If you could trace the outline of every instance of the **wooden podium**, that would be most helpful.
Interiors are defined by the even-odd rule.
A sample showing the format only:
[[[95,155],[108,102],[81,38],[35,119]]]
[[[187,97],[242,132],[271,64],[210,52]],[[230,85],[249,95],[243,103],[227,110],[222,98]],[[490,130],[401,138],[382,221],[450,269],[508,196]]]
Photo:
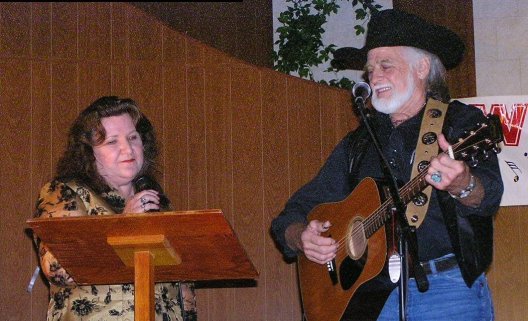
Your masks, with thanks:
[[[135,321],[154,321],[154,282],[250,279],[257,279],[258,273],[242,247],[221,210],[207,210],[165,212],[134,214],[123,214],[104,216],[92,216],[37,219],[31,219],[27,222],[33,231],[47,247],[78,284],[112,284],[135,283]]]

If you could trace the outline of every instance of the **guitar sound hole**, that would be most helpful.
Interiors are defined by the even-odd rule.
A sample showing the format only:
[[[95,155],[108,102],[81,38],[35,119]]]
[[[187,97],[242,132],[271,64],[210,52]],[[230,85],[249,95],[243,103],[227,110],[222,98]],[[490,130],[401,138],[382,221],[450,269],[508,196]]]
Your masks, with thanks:
[[[361,258],[365,250],[367,245],[367,241],[363,224],[361,217],[354,217],[348,227],[347,232],[347,252],[350,257],[355,260]]]

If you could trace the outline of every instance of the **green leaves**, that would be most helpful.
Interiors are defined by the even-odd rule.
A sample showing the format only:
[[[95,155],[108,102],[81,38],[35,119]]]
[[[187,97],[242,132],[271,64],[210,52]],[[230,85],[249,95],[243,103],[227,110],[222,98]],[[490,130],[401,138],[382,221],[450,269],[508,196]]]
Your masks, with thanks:
[[[350,2],[350,0],[285,0],[290,4],[284,12],[280,13],[278,20],[282,25],[277,28],[278,39],[275,43],[279,49],[273,52],[274,69],[289,74],[297,72],[300,77],[315,81],[311,68],[326,62],[331,58],[330,54],[334,51],[336,46],[332,44],[325,45],[322,41],[322,36],[325,32],[324,25],[331,14],[336,14],[340,7],[338,2]],[[375,5],[373,0],[352,0],[352,7],[360,6],[355,12],[358,21],[367,19],[370,14],[380,9],[381,5]],[[348,89],[349,83],[351,88],[352,82],[345,78],[338,80],[330,80],[330,85]],[[359,24],[354,27],[356,34],[364,33],[366,28]],[[336,71],[330,67],[327,71]]]

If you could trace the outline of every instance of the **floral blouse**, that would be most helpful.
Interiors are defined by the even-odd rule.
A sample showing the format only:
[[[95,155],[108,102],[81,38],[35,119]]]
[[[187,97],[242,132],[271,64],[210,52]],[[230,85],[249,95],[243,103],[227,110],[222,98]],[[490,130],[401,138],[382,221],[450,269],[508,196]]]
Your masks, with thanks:
[[[78,286],[56,259],[46,248],[45,244],[40,243],[39,247],[40,265],[50,284],[50,299],[47,317],[47,321],[134,321],[134,284]],[[36,217],[46,218],[91,215],[114,215],[122,212],[126,201],[114,191],[97,196],[92,190],[84,186],[78,185],[72,181],[66,183],[54,180],[43,187],[38,198]],[[172,282],[170,283],[155,283],[155,321],[197,321],[197,315],[194,288],[194,284]]]

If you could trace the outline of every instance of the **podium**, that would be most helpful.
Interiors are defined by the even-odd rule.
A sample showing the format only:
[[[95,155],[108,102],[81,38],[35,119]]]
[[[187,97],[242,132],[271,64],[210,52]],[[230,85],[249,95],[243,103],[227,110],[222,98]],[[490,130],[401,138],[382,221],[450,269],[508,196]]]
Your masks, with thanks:
[[[28,219],[29,226],[79,285],[135,283],[135,321],[154,321],[154,282],[233,280],[254,279],[258,278],[258,273],[239,242],[233,230],[220,209],[205,210],[164,212],[133,214],[120,214],[104,216],[93,216]]]

